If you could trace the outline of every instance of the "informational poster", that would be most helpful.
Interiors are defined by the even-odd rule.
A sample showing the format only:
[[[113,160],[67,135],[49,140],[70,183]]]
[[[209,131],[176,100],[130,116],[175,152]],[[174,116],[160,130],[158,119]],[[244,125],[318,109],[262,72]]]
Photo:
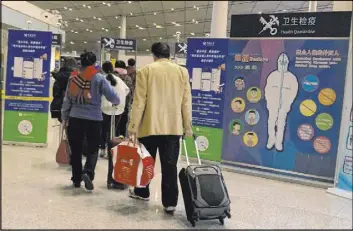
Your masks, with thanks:
[[[3,132],[3,139],[5,142],[22,143],[46,144],[47,140],[48,116],[49,97],[50,75],[50,65],[52,38],[52,33],[44,31],[20,30],[9,30],[7,64],[5,94],[5,106]]]
[[[283,170],[296,174],[325,179],[332,180],[335,174],[336,161],[346,73],[351,17],[351,12],[323,12],[319,13],[290,13],[276,14],[232,15],[231,37],[237,36],[229,41],[229,55],[227,59],[227,77],[225,93],[223,152],[222,158],[225,163],[233,163],[237,165],[273,170]]]
[[[221,160],[222,145],[223,107],[225,80],[225,63],[228,50],[228,39],[201,39],[193,38],[188,40],[187,67],[190,77],[192,93],[192,116],[195,135],[198,135],[197,142],[200,153],[202,159],[217,161]],[[189,154],[195,157],[196,153],[193,142],[188,141]]]

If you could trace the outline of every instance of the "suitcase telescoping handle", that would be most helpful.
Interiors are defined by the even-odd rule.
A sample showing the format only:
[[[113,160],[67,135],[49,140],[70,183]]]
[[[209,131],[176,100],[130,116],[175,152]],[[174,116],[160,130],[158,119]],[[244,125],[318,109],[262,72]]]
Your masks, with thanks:
[[[116,125],[115,123],[116,119],[115,121],[116,115],[116,105],[113,105],[112,108],[111,123],[110,136],[110,140],[111,140],[115,137],[116,131]]]
[[[196,151],[198,162],[199,165],[201,165],[201,161],[200,157],[199,152],[197,141],[197,137],[194,133],[193,135],[193,139]],[[188,167],[190,164],[188,153],[185,137],[184,135],[182,138],[182,140],[183,144],[185,153],[186,160],[187,162]]]

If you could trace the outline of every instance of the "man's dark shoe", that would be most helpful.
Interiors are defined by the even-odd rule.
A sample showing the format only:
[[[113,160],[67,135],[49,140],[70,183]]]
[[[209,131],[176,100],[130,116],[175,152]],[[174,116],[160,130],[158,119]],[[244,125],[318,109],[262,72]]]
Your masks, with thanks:
[[[88,190],[90,190],[90,191],[94,189],[94,186],[92,181],[88,175],[87,174],[83,174],[82,176],[82,180],[83,180],[85,184],[85,188]]]
[[[81,183],[73,183],[74,188],[80,188],[81,187]]]

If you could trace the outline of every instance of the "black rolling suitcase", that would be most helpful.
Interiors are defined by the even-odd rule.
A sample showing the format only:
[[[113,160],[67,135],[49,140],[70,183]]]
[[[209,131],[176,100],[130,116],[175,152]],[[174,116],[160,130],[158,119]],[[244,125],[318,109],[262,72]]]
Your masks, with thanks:
[[[230,218],[230,201],[227,189],[220,168],[215,165],[201,165],[201,162],[195,136],[194,139],[198,161],[198,165],[190,165],[185,139],[183,137],[183,144],[188,167],[180,170],[179,179],[181,185],[187,218],[194,228],[198,220],[207,220],[218,219],[223,226],[225,217]]]
[[[112,176],[114,167],[113,164],[113,157],[111,149],[116,146],[120,144],[123,140],[124,142],[125,137],[115,137],[116,124],[115,123],[115,115],[113,112],[113,115],[111,117],[111,128],[110,139],[108,142],[108,153],[107,151],[108,157],[108,167],[107,184],[107,188],[110,189],[116,189],[123,190],[127,188],[127,186],[118,182],[115,181]]]

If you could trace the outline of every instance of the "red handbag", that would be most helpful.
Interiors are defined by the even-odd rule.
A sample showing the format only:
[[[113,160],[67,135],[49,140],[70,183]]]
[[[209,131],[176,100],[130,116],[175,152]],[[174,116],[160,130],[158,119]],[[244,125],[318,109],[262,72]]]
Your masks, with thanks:
[[[67,139],[66,129],[63,129],[61,135],[61,140],[58,148],[56,154],[56,162],[59,164],[69,165],[70,163],[70,159],[71,153],[69,143]]]
[[[118,145],[111,150],[113,156],[113,160],[114,168],[112,176],[114,180],[120,183],[136,187],[146,187],[151,181],[154,175],[154,159],[150,155],[146,149],[142,144],[136,145],[128,141],[123,141]]]

